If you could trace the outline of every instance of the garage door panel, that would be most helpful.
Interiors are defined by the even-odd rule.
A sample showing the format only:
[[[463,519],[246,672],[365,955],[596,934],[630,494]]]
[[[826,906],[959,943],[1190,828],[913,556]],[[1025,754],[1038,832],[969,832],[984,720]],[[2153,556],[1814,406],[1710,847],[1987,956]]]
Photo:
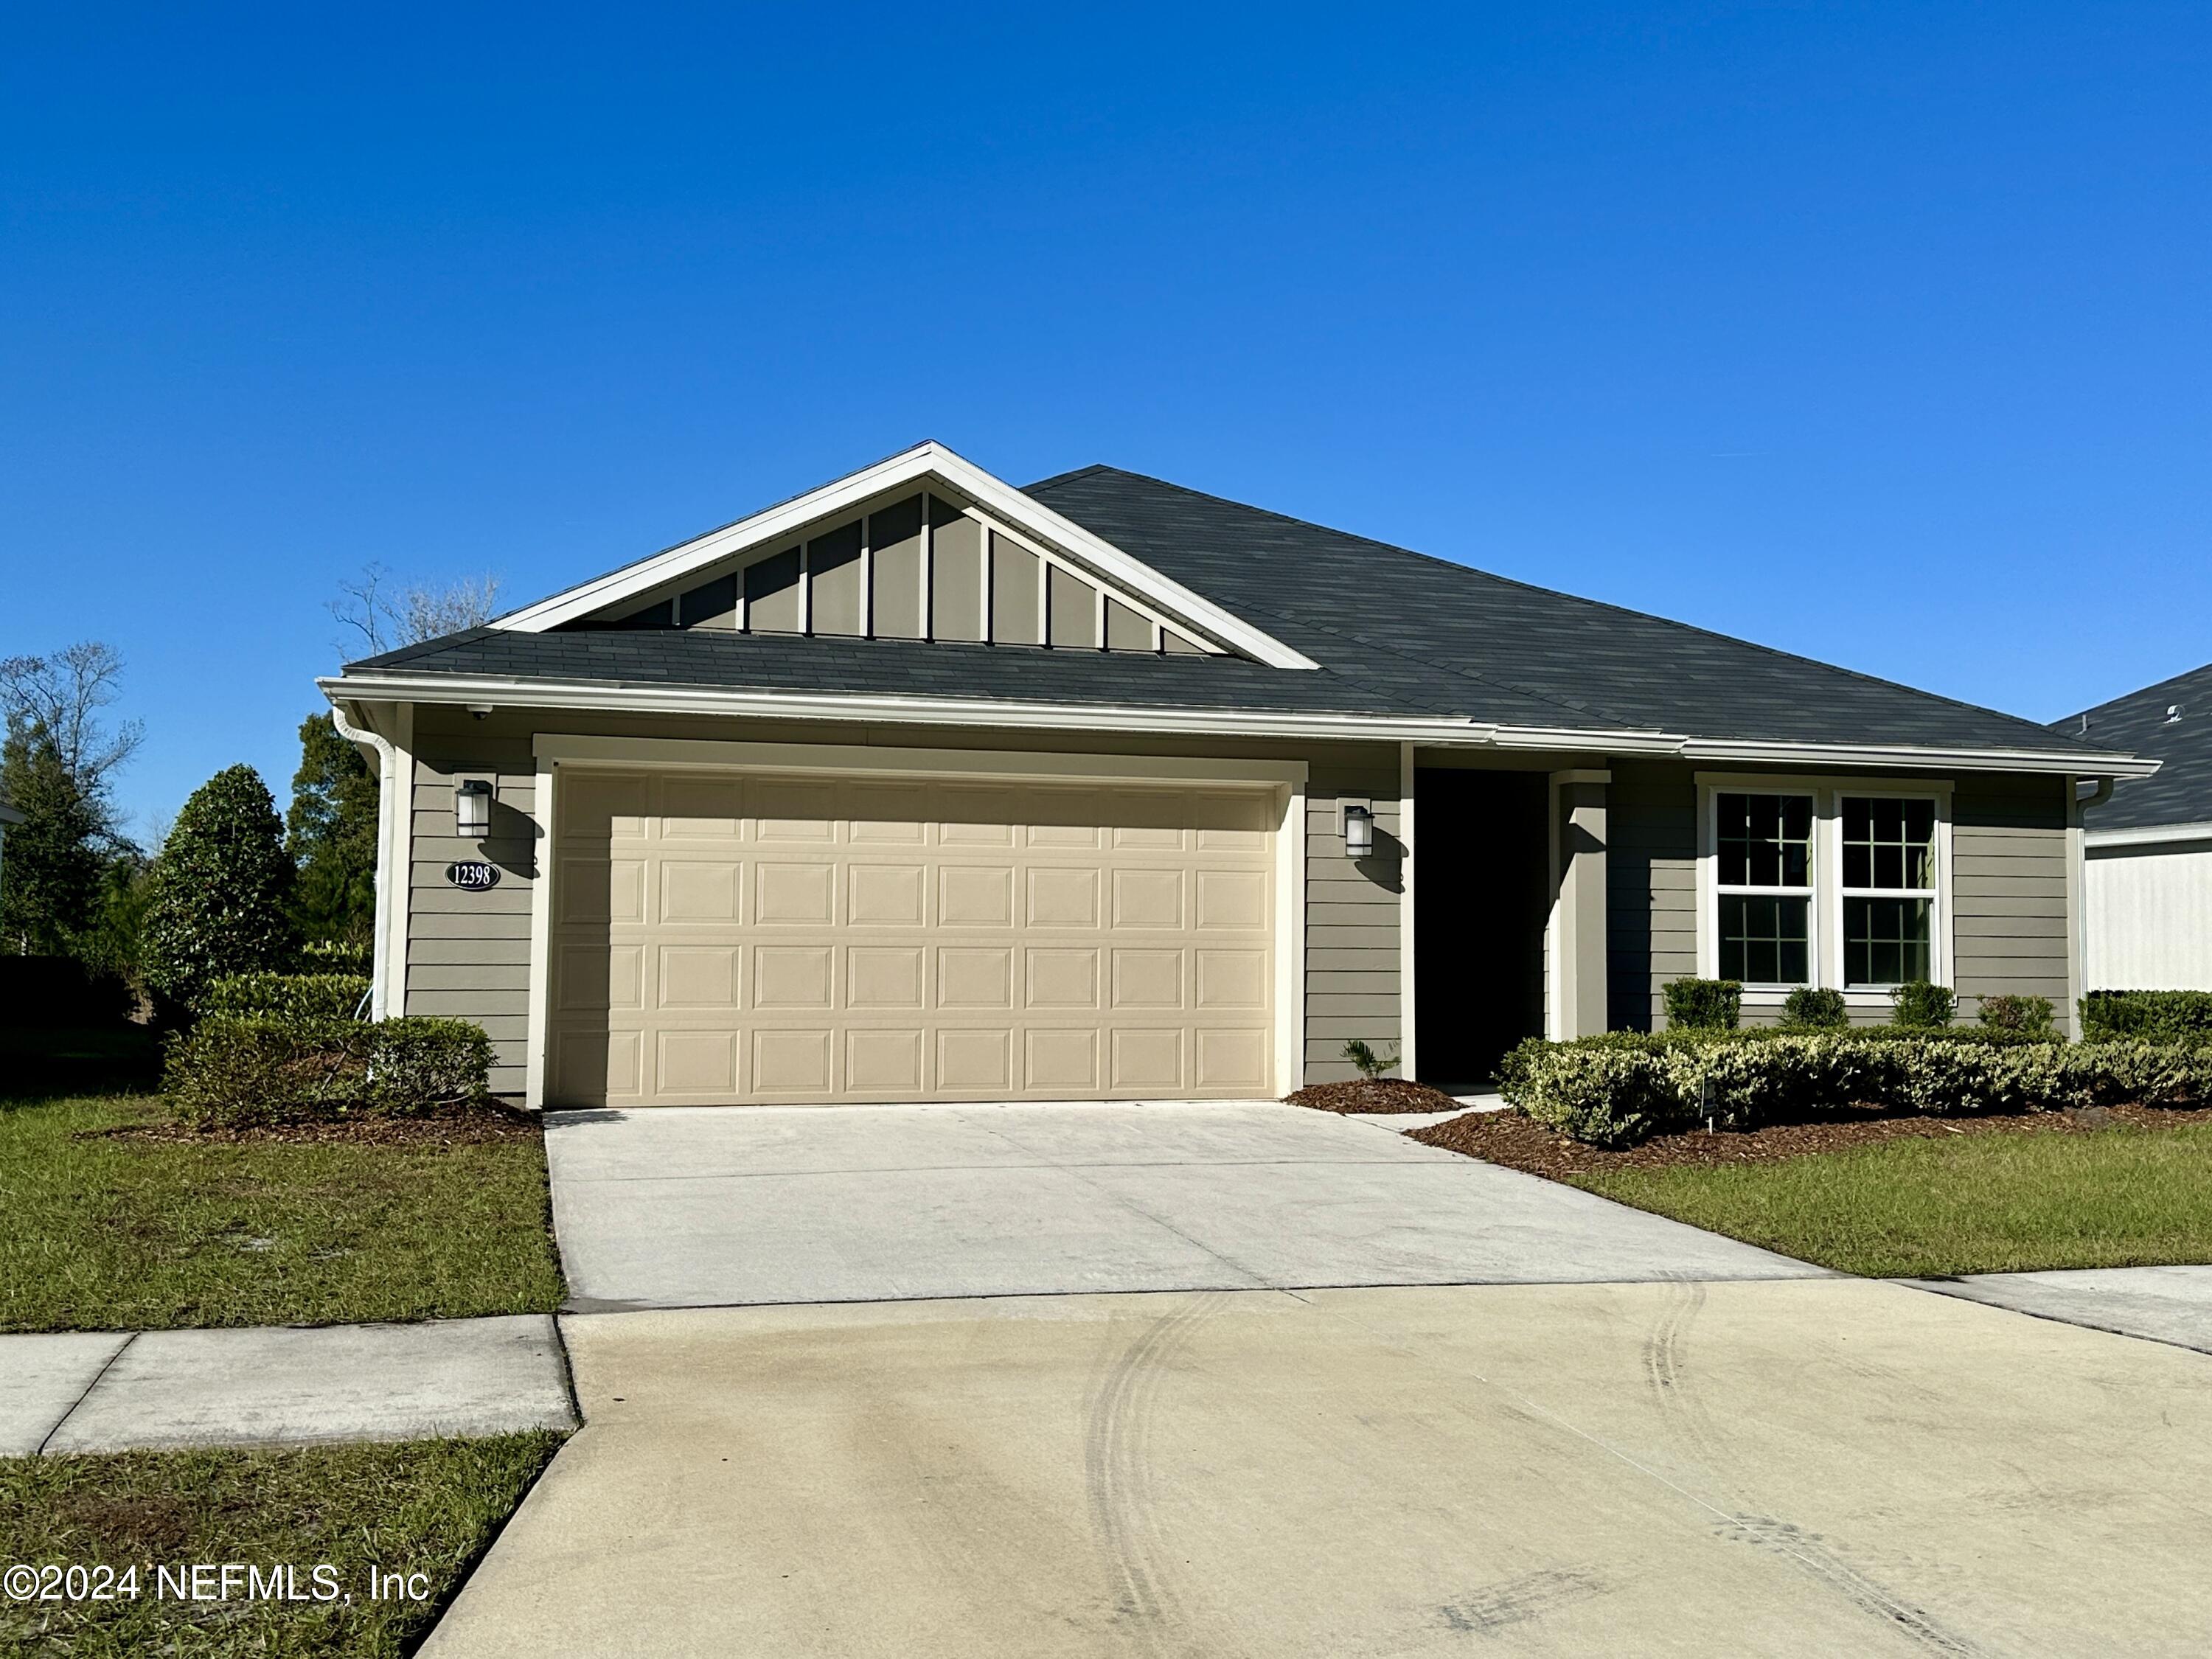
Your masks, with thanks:
[[[1069,1010],[1073,1009],[1097,1010],[1100,1006],[1100,949],[1093,946],[1031,947],[1026,953],[1028,1006],[1034,1009]]]
[[[1176,1093],[1187,1087],[1184,1066],[1185,1031],[1179,1028],[1119,1029],[1109,1033],[1111,1062],[1110,1085],[1114,1092],[1145,1091]]]
[[[740,951],[736,945],[662,945],[657,952],[658,987],[655,1006],[665,1011],[712,1010],[734,1012],[740,1006]]]
[[[743,867],[737,861],[684,859],[665,860],[660,864],[659,921],[678,926],[734,922],[739,920],[739,896]]]
[[[937,951],[938,974],[937,1007],[948,1011],[1012,1011],[1013,1005],[1013,949],[1005,945],[979,945],[972,946],[940,946]]]
[[[890,1010],[921,1011],[925,1006],[925,953],[922,946],[855,946],[847,947],[847,1009],[855,1012]]]
[[[1130,1009],[1182,1009],[1185,954],[1182,950],[1115,948],[1112,952],[1112,1006],[1116,1012]]]
[[[854,863],[848,867],[848,920],[855,927],[921,927],[926,922],[927,869],[920,865],[880,865]]]
[[[1028,926],[1033,928],[1078,927],[1091,928],[1098,926],[1100,915],[1100,871],[1095,868],[1047,867],[1028,870],[1025,915]]]
[[[825,927],[836,922],[836,866],[828,862],[804,862],[765,857],[756,865],[755,906],[751,921],[762,927]]]
[[[754,975],[752,1006],[759,1010],[804,1009],[826,1011],[833,1007],[834,947],[828,945],[757,945],[753,951]]]
[[[568,1104],[1251,1095],[1267,1088],[1272,1059],[1273,825],[1280,810],[1252,791],[1042,782],[1024,790],[975,783],[671,774],[564,777],[561,823],[578,827],[556,846],[549,1098]]]
[[[985,927],[1002,930],[1012,926],[1015,873],[1012,866],[968,866],[947,865],[939,870],[939,925],[946,927]]]

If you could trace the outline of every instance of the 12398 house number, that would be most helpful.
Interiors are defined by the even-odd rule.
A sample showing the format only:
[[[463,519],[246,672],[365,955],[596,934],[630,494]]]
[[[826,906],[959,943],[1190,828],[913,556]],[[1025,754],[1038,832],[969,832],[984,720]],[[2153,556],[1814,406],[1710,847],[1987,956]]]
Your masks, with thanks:
[[[457,862],[447,866],[445,876],[451,884],[465,890],[487,890],[499,884],[500,873],[497,866],[486,861],[474,860]]]

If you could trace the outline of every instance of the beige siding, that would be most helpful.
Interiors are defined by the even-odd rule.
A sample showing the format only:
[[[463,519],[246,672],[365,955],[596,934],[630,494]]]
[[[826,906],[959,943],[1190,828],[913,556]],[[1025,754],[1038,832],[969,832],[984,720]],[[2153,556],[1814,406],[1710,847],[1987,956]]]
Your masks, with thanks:
[[[2199,842],[2090,848],[2086,862],[2084,989],[2212,989],[2212,848]]]

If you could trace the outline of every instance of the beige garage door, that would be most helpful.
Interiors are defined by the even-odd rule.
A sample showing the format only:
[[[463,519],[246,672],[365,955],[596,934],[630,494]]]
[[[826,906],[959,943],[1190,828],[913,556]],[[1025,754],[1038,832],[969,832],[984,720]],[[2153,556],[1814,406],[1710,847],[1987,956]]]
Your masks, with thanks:
[[[549,1097],[567,1105],[1258,1096],[1271,1084],[1274,803],[1262,791],[1087,784],[1038,786],[727,774],[563,771],[557,795]]]

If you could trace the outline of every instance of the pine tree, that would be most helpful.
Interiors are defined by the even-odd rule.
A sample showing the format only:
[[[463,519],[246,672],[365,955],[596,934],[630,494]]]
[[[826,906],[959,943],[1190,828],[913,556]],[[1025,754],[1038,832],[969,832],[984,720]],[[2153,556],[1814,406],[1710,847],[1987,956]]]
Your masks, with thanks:
[[[288,848],[299,872],[293,913],[303,939],[364,944],[373,936],[380,783],[355,744],[339,736],[328,713],[307,718],[299,729],[303,758],[293,781],[293,798],[287,817]]]
[[[25,822],[6,829],[4,859],[0,859],[0,940],[12,951],[37,955],[70,954],[97,919],[102,898],[102,814],[74,779],[60,750],[42,726],[20,722],[14,724],[0,752],[0,796],[25,814]]]
[[[159,856],[142,935],[141,963],[147,983],[158,994],[191,1007],[212,980],[229,974],[293,967],[298,941],[290,911],[295,871],[283,845],[282,825],[268,788],[252,767],[240,764],[220,772],[186,801]]]

